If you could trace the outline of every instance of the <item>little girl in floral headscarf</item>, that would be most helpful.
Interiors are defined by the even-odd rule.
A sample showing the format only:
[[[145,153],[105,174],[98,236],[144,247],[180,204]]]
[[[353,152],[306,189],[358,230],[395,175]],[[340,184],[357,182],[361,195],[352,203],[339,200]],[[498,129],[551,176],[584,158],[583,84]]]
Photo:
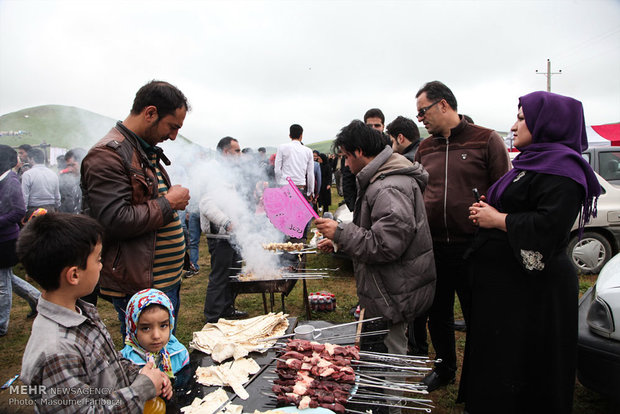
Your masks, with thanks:
[[[121,352],[124,357],[139,365],[145,365],[147,361],[153,360],[156,366],[171,378],[189,362],[189,354],[185,346],[181,344],[171,332],[171,326],[174,326],[174,308],[167,295],[157,289],[145,289],[133,295],[127,306],[126,313],[126,331],[125,346]]]

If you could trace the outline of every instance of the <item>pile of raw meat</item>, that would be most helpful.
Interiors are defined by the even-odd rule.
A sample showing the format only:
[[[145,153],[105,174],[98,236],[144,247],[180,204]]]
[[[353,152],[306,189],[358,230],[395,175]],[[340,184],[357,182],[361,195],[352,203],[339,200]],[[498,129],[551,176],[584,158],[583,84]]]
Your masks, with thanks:
[[[322,344],[305,340],[294,339],[289,341],[283,353],[278,359],[276,369],[279,379],[274,380],[273,391],[276,395],[279,406],[288,405],[294,405],[301,409],[321,407],[329,409],[337,413],[344,413],[346,404],[356,380],[355,372],[351,366],[351,359],[359,359],[359,349],[354,346],[343,346],[326,343]]]

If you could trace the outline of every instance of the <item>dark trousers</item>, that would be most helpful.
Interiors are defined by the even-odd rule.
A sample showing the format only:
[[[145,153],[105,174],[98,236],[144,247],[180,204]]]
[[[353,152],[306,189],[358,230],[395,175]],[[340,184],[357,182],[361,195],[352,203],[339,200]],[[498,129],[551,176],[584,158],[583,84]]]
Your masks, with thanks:
[[[425,313],[417,317],[408,324],[408,340],[409,350],[412,355],[428,355],[427,331],[426,327],[428,318],[428,313]]]
[[[442,362],[436,364],[435,369],[440,377],[449,378],[455,375],[457,360],[455,346],[454,323],[454,313],[455,291],[458,296],[466,323],[468,322],[469,313],[471,302],[471,290],[469,282],[467,261],[463,257],[471,243],[434,243],[434,252],[437,275],[436,289],[433,303],[429,311],[429,318],[428,325],[432,343],[435,350],[437,359],[442,359]]]
[[[207,241],[211,258],[211,272],[209,276],[204,307],[204,314],[207,322],[216,322],[219,318],[224,316],[234,310],[234,301],[235,297],[230,286],[230,276],[237,274],[238,270],[229,270],[232,268],[237,268],[241,267],[241,256],[231,245],[227,240],[207,238]]]
[[[112,302],[114,307],[117,312],[120,323],[120,328],[122,337],[125,338],[126,334],[126,325],[125,321],[127,304],[133,295],[128,295],[124,297],[113,297]],[[173,335],[176,331],[176,326],[178,322],[181,301],[180,300],[180,284],[168,291],[164,292],[168,297],[173,305],[175,315],[175,324],[172,331]]]

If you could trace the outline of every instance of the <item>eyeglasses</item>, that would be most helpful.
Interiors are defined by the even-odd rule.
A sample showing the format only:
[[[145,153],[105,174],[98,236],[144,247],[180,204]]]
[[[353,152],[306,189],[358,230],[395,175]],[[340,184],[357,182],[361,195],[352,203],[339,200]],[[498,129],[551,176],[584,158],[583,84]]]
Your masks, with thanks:
[[[441,101],[441,99],[437,101],[428,106],[423,108],[418,111],[417,118],[421,118],[425,116],[426,112],[430,109],[435,105]]]
[[[383,125],[381,123],[371,124],[373,123],[368,123],[365,125],[375,128],[381,128]]]

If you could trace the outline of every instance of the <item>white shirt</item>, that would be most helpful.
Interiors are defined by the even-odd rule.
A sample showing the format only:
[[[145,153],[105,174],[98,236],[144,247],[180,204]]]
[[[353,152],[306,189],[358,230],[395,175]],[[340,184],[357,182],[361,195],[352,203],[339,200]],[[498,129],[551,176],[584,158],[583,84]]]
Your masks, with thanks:
[[[291,142],[280,145],[277,150],[274,167],[276,182],[279,186],[288,185],[287,177],[291,178],[295,185],[302,186],[306,186],[306,195],[312,195],[314,191],[314,163],[312,150],[310,148],[303,146],[299,140],[291,140]]]
[[[57,175],[43,164],[35,164],[32,168],[25,172],[22,177],[22,191],[26,208],[38,207],[46,205],[51,205],[60,206],[59,180]]]

